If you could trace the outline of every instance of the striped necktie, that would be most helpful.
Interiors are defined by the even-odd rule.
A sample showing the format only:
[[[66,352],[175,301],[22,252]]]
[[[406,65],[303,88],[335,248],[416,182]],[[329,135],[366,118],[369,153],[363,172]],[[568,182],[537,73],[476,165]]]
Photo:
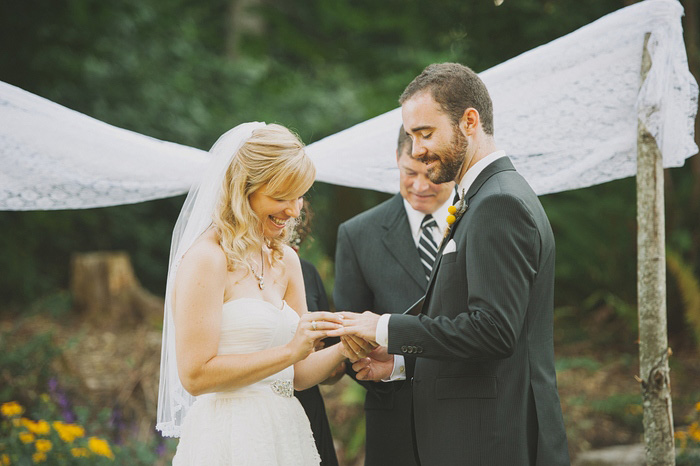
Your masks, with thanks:
[[[437,255],[438,247],[433,237],[431,229],[433,228],[437,228],[437,223],[431,214],[427,214],[424,218],[421,224],[418,245],[418,252],[426,275],[426,279],[429,279]]]

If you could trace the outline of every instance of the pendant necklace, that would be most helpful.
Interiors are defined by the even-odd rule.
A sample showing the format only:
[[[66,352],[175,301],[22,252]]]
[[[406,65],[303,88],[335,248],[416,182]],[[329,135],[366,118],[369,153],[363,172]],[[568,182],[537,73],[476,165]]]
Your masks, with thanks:
[[[261,272],[262,273],[258,274],[253,266],[250,262],[248,264],[251,271],[255,277],[258,281],[258,285],[261,290],[263,290],[265,285],[264,282],[264,262],[263,251],[261,247]]]

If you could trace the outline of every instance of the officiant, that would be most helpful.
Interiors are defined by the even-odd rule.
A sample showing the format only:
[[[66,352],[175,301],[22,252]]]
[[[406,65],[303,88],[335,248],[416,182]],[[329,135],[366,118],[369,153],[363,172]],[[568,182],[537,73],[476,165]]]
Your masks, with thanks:
[[[435,184],[428,179],[426,166],[411,156],[411,140],[399,126],[396,159],[399,170],[400,192],[385,202],[341,224],[336,247],[334,301],[337,310],[348,310],[359,312],[369,309],[378,314],[401,313],[424,294],[440,240],[446,227],[447,210],[455,193],[453,183]],[[365,466],[415,465],[411,427],[411,407],[412,397],[410,385],[399,381],[403,364],[397,362],[397,374],[394,382],[359,381],[367,390],[364,407],[366,427]]]

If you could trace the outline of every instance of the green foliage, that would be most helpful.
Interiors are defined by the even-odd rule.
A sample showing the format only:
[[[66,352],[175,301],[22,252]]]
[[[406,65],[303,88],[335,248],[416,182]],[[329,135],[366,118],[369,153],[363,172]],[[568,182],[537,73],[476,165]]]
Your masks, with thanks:
[[[601,400],[595,400],[591,401],[591,408],[595,411],[608,415],[619,424],[623,425],[632,432],[643,433],[643,427],[642,419],[643,409],[641,403],[641,396],[637,394],[618,393]]]
[[[130,252],[137,275],[147,288],[160,292],[164,291],[171,232],[183,199],[178,197],[158,201],[115,207],[69,211],[0,212],[0,224],[9,226],[0,230],[0,268],[11,272],[4,275],[0,282],[0,294],[3,298],[4,304],[25,303],[38,297],[53,293],[57,289],[67,289],[69,285],[70,258],[73,253],[97,250],[125,250]]]
[[[687,427],[676,429],[675,435],[677,446],[677,453],[676,464],[679,466],[695,466],[700,465],[700,402],[696,402],[693,412],[688,418],[689,425]]]
[[[666,255],[668,270],[674,278],[676,285],[685,305],[684,312],[685,318],[695,337],[696,342],[700,344],[700,282],[694,274],[691,266],[685,263],[680,255],[671,250],[667,250]]]
[[[54,346],[52,333],[39,333],[24,341],[20,341],[16,338],[11,338],[11,335],[21,333],[24,323],[19,323],[9,330],[0,333],[0,400],[19,400],[25,402],[34,398],[45,390],[53,373],[51,366],[52,362],[62,353],[61,349]]]
[[[600,369],[601,365],[598,361],[589,357],[562,357],[556,359],[556,371],[563,371],[571,369],[584,369],[592,372]]]
[[[102,408],[76,404],[76,400],[85,403],[85,397],[64,388],[64,386],[74,385],[72,380],[58,368],[63,366],[62,353],[82,338],[80,334],[59,346],[52,332],[36,331],[36,327],[43,323],[31,318],[19,319],[12,327],[0,332],[0,403],[17,403],[21,408],[22,417],[9,415],[5,405],[0,416],[0,458],[6,453],[14,465],[33,464],[32,457],[37,451],[36,439],[48,440],[51,444],[51,450],[46,452],[47,464],[65,465],[80,464],[118,464],[155,465],[164,464],[165,457],[171,457],[177,443],[173,440],[163,440],[153,435],[145,439],[138,439],[133,436],[127,425],[120,421],[118,408]],[[84,431],[72,441],[66,440],[64,429],[76,429]],[[72,448],[84,448],[79,451],[90,456],[75,456],[79,452],[73,452]],[[27,432],[33,435],[32,441],[27,443]],[[77,427],[65,427],[66,423]]]

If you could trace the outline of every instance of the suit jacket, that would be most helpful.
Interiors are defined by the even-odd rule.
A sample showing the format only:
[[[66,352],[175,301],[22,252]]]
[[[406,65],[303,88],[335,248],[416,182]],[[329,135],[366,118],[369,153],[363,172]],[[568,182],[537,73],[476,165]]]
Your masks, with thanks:
[[[378,314],[391,313],[401,313],[425,293],[426,279],[411,232],[402,197],[397,195],[383,203],[347,221],[339,227],[335,263],[334,303],[337,310],[349,310],[355,312],[370,310]],[[398,382],[360,382],[367,390],[365,401],[366,429],[365,466],[409,466],[416,465],[412,447],[411,412],[411,385]]]
[[[416,355],[412,382],[417,449],[422,466],[468,465],[473,466],[556,466],[569,464],[568,450],[556,381],[553,350],[553,304],[555,249],[553,234],[546,215],[537,197],[525,180],[517,173],[509,159],[505,157],[495,161],[483,170],[465,195],[467,210],[453,226],[442,244],[420,314],[393,316],[389,322],[389,353]]]
[[[309,419],[317,449],[321,458],[321,466],[338,466],[338,463],[323,399],[318,386],[314,386],[306,390],[293,392],[300,402]],[[319,273],[312,263],[300,258],[305,289],[308,311],[329,310],[328,300]]]

